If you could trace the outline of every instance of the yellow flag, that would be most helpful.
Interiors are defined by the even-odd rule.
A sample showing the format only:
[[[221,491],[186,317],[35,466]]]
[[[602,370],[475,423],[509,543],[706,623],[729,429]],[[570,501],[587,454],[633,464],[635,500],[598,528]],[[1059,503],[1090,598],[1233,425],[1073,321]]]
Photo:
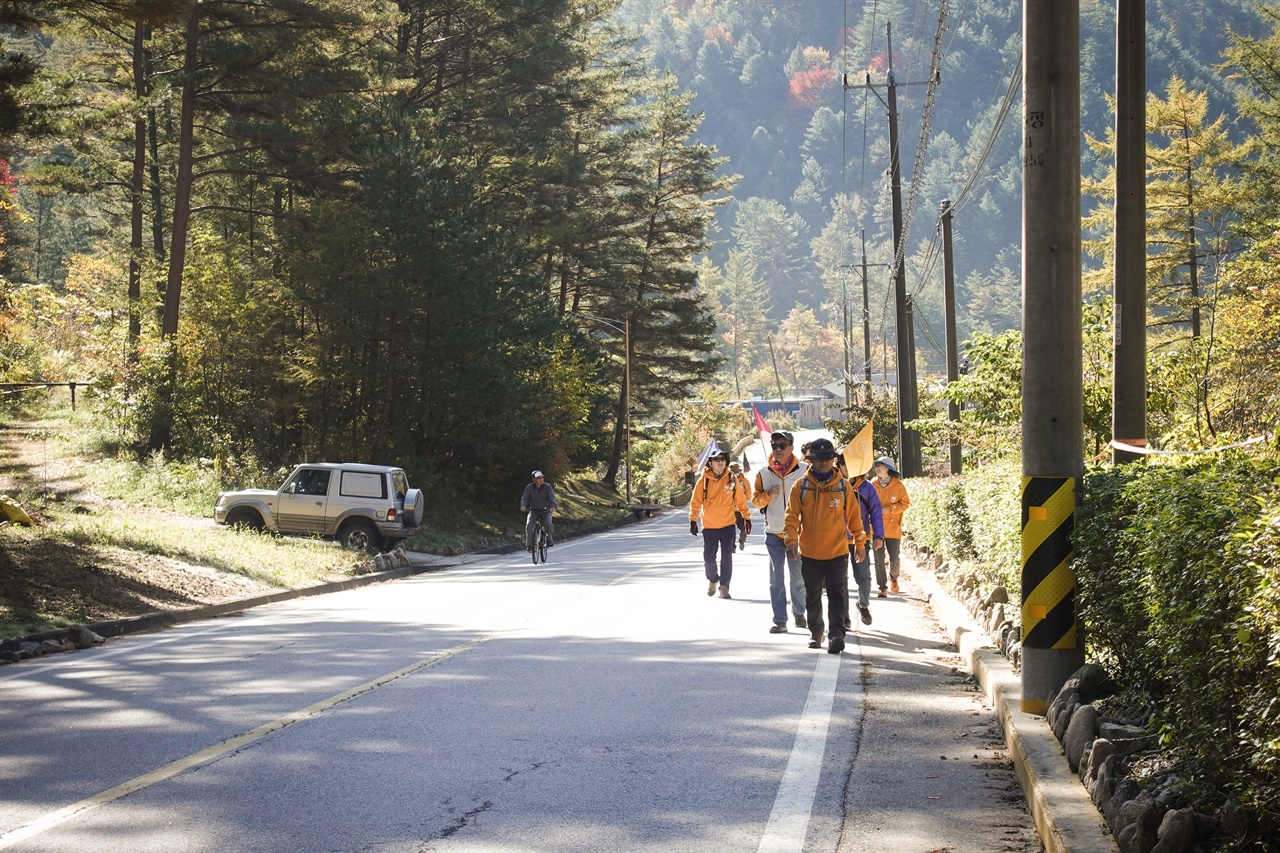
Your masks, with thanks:
[[[850,477],[856,477],[870,470],[874,457],[873,444],[873,418],[866,425],[857,436],[844,447],[842,454]]]

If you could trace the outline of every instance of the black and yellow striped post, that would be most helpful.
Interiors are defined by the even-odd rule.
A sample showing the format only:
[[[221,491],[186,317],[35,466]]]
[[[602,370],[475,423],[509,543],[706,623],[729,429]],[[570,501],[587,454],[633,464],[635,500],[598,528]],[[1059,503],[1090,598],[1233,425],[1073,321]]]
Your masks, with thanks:
[[[1073,554],[1072,534],[1074,526],[1075,478],[1023,476],[1022,482],[1021,516],[1022,572],[1022,640],[1024,671],[1021,711],[1043,715],[1048,694],[1057,687],[1061,679],[1048,678],[1042,688],[1026,683],[1029,670],[1034,683],[1037,666],[1026,666],[1028,654],[1033,657],[1045,651],[1066,653],[1072,660],[1079,654],[1075,606],[1076,579],[1069,563]]]

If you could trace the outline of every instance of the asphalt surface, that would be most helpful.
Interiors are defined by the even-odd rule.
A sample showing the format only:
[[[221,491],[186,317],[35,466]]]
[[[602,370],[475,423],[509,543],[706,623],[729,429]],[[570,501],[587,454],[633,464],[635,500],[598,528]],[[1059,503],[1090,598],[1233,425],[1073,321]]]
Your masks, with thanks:
[[[1042,849],[1017,781],[1022,772],[997,705],[964,670],[977,636],[936,620],[926,605],[943,600],[923,572],[907,575],[901,596],[871,601],[875,624],[854,634],[842,656],[807,649],[805,631],[771,636],[765,551],[759,530],[737,556],[732,602],[706,597],[699,544],[679,511],[613,532],[557,545],[549,565],[534,568],[523,554],[489,556],[392,582],[251,608],[238,617],[193,621],[156,634],[127,635],[92,650],[0,668],[0,850],[435,850],[448,851],[747,850],[1032,851]],[[1065,837],[1049,803],[1051,839]]]

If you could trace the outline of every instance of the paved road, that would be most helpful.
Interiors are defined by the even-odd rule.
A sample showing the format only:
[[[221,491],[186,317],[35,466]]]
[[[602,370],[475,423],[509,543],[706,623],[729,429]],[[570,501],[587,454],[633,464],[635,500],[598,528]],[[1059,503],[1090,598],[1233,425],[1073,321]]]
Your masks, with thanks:
[[[116,640],[96,649],[0,669],[0,849],[28,851],[629,851],[946,851],[952,853],[1040,850],[991,712],[912,594],[872,604],[877,620],[838,657],[807,649],[805,634],[770,635],[765,553],[759,532],[739,555],[731,602],[705,596],[700,545],[679,511],[615,532],[556,545],[548,565],[533,567],[524,554],[496,557],[392,583],[254,609],[241,615]]]

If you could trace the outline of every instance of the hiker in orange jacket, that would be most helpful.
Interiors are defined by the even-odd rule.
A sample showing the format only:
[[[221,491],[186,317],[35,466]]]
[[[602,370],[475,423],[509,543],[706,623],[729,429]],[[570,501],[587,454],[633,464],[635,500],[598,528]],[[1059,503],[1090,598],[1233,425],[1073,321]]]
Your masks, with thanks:
[[[749,489],[744,489],[736,476],[728,470],[729,452],[719,449],[708,458],[703,472],[693,487],[689,517],[691,534],[696,536],[699,532],[698,520],[701,515],[705,572],[708,583],[707,596],[715,596],[718,586],[720,598],[727,599],[731,597],[729,591],[733,568],[732,562],[738,518],[744,521],[746,532],[750,532],[749,506],[747,502]],[[717,570],[716,551],[720,551],[720,565]]]
[[[872,482],[881,501],[884,532],[884,548],[874,552],[878,597],[887,597],[885,558],[888,554],[888,591],[899,594],[900,556],[900,543],[902,535],[902,518],[910,503],[909,496],[892,458],[884,456],[877,459],[873,466],[874,478]]]
[[[864,558],[863,529],[860,506],[854,487],[835,467],[836,450],[830,440],[820,437],[809,444],[807,458],[811,465],[810,470],[792,487],[787,504],[784,537],[789,557],[799,555],[806,593],[807,620],[811,635],[810,648],[821,648],[823,636],[822,589],[826,589],[828,601],[828,620],[826,626],[829,654],[839,654],[844,648],[850,542],[855,546],[855,557],[860,561]]]

